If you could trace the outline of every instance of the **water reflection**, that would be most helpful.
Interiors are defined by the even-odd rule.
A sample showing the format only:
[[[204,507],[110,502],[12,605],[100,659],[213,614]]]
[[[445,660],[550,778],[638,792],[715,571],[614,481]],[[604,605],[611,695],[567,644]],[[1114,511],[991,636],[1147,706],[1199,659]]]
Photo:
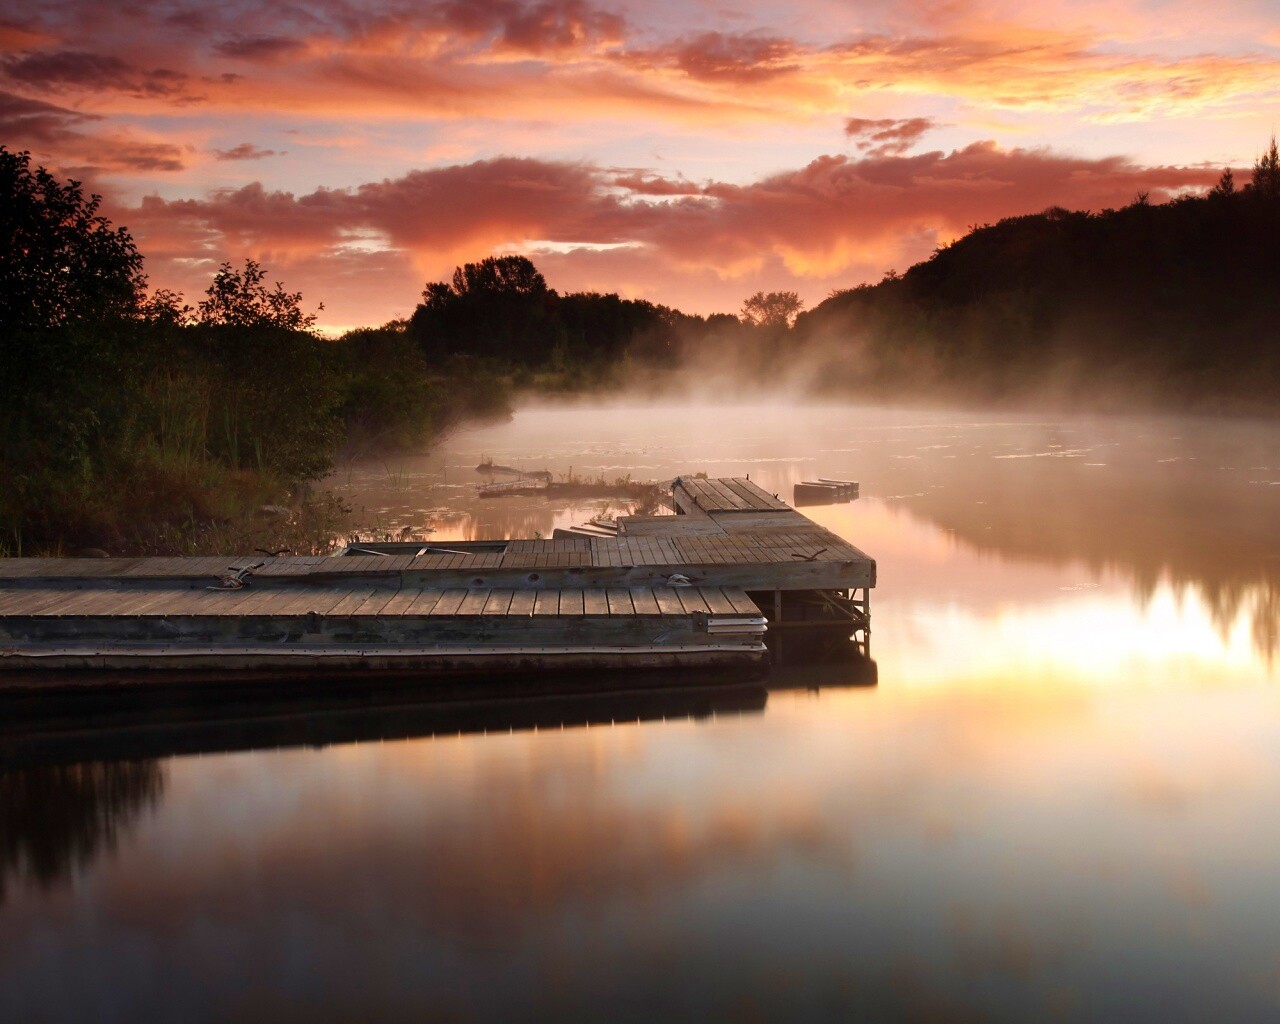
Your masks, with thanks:
[[[85,870],[99,857],[113,853],[121,838],[143,814],[157,806],[164,791],[164,771],[153,761],[118,761],[18,768],[0,771],[0,905],[12,884],[33,884],[45,890],[68,883],[76,872]]]
[[[80,856],[70,884],[22,885],[7,852],[8,900],[0,910],[0,989],[13,1019],[132,1019],[257,1018],[632,1020],[718,1019],[1261,1020],[1280,1009],[1280,820],[1280,694],[1266,662],[1275,646],[1280,514],[1280,428],[1167,420],[993,421],[903,410],[668,410],[521,414],[510,427],[457,437],[400,491],[369,499],[391,513],[451,505],[455,537],[545,532],[575,512],[538,503],[485,506],[468,495],[479,455],[532,468],[661,476],[692,467],[751,477],[776,492],[812,475],[860,478],[864,499],[808,513],[878,558],[880,583],[872,598],[876,665],[779,677],[730,706],[604,705],[438,711],[370,706],[210,722],[203,712],[167,734],[162,722],[134,721],[132,740],[157,757],[164,798],[117,820],[117,856]],[[94,748],[87,722],[44,762],[129,756],[130,749]]]
[[[131,710],[116,710],[106,721],[95,706],[62,705],[57,715],[7,716],[0,742],[0,904],[8,885],[33,883],[46,890],[70,883],[75,872],[87,870],[98,857],[110,854],[143,813],[160,805],[166,776],[162,759],[194,755],[480,735],[484,736],[658,722],[697,721],[763,713],[771,691],[874,685],[875,662],[833,645],[825,658],[777,659],[767,684],[655,687],[650,676],[647,689],[588,693],[556,693],[554,683],[546,683],[547,694],[504,699],[436,701],[410,698],[412,692],[402,692],[399,702],[378,702],[363,684],[360,695],[343,694],[339,686],[328,700],[288,693],[258,698],[252,704],[190,703],[190,693],[135,699]],[[607,686],[625,686],[626,678],[609,678]]]
[[[30,770],[51,766],[50,780],[60,780],[60,766],[89,759],[106,762],[295,747],[322,747],[342,744],[578,728],[762,713],[769,692],[761,683],[705,685],[655,686],[653,678],[635,680],[648,688],[628,690],[625,674],[598,681],[598,692],[571,692],[583,683],[564,688],[544,680],[541,694],[531,687],[523,695],[508,698],[435,700],[416,692],[411,680],[383,691],[381,700],[371,694],[368,683],[344,691],[334,683],[326,685],[335,692],[328,699],[284,687],[250,702],[229,705],[210,698],[194,704],[189,697],[167,700],[162,692],[135,701],[133,708],[104,719],[92,707],[63,706],[57,715],[38,713],[20,719],[10,718],[0,732],[0,765]],[[52,782],[42,801],[93,811],[92,793],[74,789],[66,802],[58,797],[68,786]],[[826,675],[811,673],[807,685],[836,685],[829,668]],[[29,775],[28,788],[43,776]],[[93,772],[109,766],[91,765]]]

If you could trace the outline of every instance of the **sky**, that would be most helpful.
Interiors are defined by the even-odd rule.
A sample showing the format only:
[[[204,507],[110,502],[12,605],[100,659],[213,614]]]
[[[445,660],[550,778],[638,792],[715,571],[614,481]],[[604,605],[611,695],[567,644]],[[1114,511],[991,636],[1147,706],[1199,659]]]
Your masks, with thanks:
[[[179,290],[194,305],[223,260],[257,259],[310,307],[323,302],[320,325],[330,332],[410,315],[426,282],[447,279],[454,266],[496,254],[528,254],[556,290],[619,292],[695,313],[734,312],[757,290],[795,290],[810,308],[829,294],[904,269],[978,225],[1055,206],[1097,210],[1125,205],[1145,191],[1154,203],[1211,185],[1226,165],[1246,172],[1275,130],[1280,106],[1280,7],[1275,0],[1045,0],[748,0],[732,4],[699,0],[305,0],[301,2],[18,0],[0,11],[0,142],[104,195],[104,213],[134,234],[152,286]]]

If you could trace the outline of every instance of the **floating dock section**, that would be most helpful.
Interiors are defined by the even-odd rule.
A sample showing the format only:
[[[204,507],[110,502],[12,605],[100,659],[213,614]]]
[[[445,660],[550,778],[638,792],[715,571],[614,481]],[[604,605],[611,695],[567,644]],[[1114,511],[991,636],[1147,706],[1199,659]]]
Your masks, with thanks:
[[[213,558],[0,559],[0,669],[20,670],[8,680],[44,669],[222,671],[532,673],[561,669],[752,667],[765,661],[765,630],[825,624],[869,640],[869,592],[875,581],[875,561],[746,480],[686,479],[672,486],[677,516],[621,517],[614,535],[550,539],[365,546],[341,556]]]
[[[848,502],[859,498],[860,486],[858,482],[820,478],[816,481],[806,481],[793,485],[793,500],[796,506],[807,506]]]

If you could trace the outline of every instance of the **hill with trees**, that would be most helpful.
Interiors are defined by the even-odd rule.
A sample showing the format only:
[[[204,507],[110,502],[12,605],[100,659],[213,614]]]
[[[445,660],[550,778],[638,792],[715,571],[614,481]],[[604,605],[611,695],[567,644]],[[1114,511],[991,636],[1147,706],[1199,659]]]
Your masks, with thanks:
[[[837,293],[795,321],[793,357],[807,362],[810,382],[824,390],[897,395],[942,392],[958,397],[1011,398],[1047,395],[1092,405],[1145,403],[1204,410],[1277,410],[1280,397],[1280,160],[1274,138],[1242,189],[1227,170],[1211,193],[1154,205],[1141,195],[1129,206],[1092,213],[1052,209],[978,228],[900,276],[891,273],[880,283]]]

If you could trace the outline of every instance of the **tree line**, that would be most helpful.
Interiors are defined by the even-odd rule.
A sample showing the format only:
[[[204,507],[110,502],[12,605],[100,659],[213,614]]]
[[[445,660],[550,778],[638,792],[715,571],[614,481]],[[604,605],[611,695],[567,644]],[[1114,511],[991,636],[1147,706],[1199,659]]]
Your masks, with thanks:
[[[1089,212],[1054,208],[975,229],[902,274],[889,273],[880,283],[837,292],[796,321],[791,346],[796,359],[808,359],[814,385],[835,391],[902,395],[941,391],[958,397],[1022,399],[1047,396],[1092,406],[1146,404],[1186,410],[1276,412],[1280,380],[1280,154],[1273,138],[1242,188],[1228,169],[1206,195],[1185,195],[1157,206],[1142,193],[1124,208]]]

